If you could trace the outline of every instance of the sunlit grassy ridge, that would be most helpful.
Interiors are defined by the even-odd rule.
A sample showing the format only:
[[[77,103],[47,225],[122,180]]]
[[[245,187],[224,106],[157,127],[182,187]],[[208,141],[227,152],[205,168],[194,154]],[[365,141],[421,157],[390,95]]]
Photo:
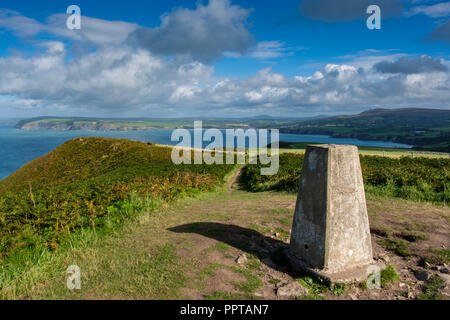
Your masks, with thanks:
[[[5,253],[40,245],[56,248],[61,238],[78,229],[85,227],[96,228],[108,223],[118,223],[137,212],[154,207],[157,203],[200,192],[213,190],[221,184],[228,173],[233,170],[234,165],[174,165],[171,160],[172,149],[135,141],[100,138],[79,138],[67,142],[47,155],[31,162],[0,183],[0,252]]]
[[[438,158],[434,159],[428,158],[414,158],[410,157],[394,158],[371,156],[360,156],[366,191],[370,193],[419,201],[426,201],[446,205],[450,204],[450,159]],[[242,181],[250,191],[280,190],[292,192],[298,192],[299,181],[304,155],[286,153],[280,155],[280,168],[277,174],[272,176],[261,176],[260,171],[260,165],[249,165],[243,169]]]
[[[413,149],[401,148],[373,147],[375,146],[358,146],[359,151],[360,155],[382,156],[384,157],[397,158],[409,156],[414,157],[439,158],[444,158],[448,159],[450,158],[448,153],[441,152],[425,151],[418,151]],[[308,145],[318,143],[304,142],[279,142],[280,153],[291,153],[304,154]]]

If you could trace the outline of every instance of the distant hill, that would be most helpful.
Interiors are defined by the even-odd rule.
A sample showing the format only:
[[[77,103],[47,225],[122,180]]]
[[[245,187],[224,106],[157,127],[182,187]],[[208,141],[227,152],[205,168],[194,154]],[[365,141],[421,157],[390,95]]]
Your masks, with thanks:
[[[108,131],[124,131],[141,130],[183,128],[192,128],[196,120],[203,120],[203,128],[244,128],[248,127],[263,128],[271,127],[275,128],[292,123],[295,121],[304,121],[322,118],[325,116],[305,117],[274,117],[266,115],[244,118],[139,118],[118,119],[108,118],[70,117],[55,117],[49,116],[26,119],[17,122],[15,128],[26,130],[58,130],[67,131],[71,130]]]
[[[401,109],[375,109],[367,111],[354,115],[338,116],[315,120],[297,122],[284,126],[280,127],[281,132],[303,134],[323,134],[338,138],[357,138],[367,140],[382,140],[414,145],[416,150],[426,150],[433,151],[450,152],[450,110],[407,108]]]
[[[327,116],[325,115],[320,115],[308,117],[292,117],[294,116],[286,117],[275,116],[265,115],[260,115],[256,116],[243,118],[243,120],[261,120],[286,121],[303,121],[317,119],[327,118]]]
[[[106,131],[126,131],[141,130],[162,129],[185,128],[192,128],[195,120],[203,120],[203,127],[221,128],[248,127],[250,123],[261,124],[266,124],[275,120],[257,119],[203,119],[185,118],[169,119],[160,118],[138,119],[131,118],[127,119],[88,118],[74,117],[39,117],[35,118],[25,119],[18,122],[15,127],[19,129],[28,130],[56,130],[67,131],[71,130]],[[279,122],[285,124],[286,121]]]
[[[119,119],[72,117],[37,117],[19,121],[15,126],[15,128],[27,130],[56,130],[67,131],[71,130],[108,131],[121,131],[142,130],[146,130],[162,128],[182,127],[189,124],[191,122],[181,120],[161,119],[144,120],[142,119]]]
[[[373,109],[354,115],[346,115],[330,117],[321,116],[300,118],[294,116],[281,118],[263,115],[239,119],[235,118],[222,119],[214,118],[195,119],[191,118],[165,119],[161,118],[137,119],[133,118],[125,119],[92,118],[70,117],[41,117],[23,120],[16,123],[16,128],[28,130],[86,130],[119,131],[184,128],[192,128],[195,120],[203,120],[203,128],[279,128],[282,133],[311,134],[323,134],[338,138],[356,138],[366,140],[376,140],[389,141],[413,145],[415,149],[431,151],[450,152],[450,110],[409,108],[401,109]]]

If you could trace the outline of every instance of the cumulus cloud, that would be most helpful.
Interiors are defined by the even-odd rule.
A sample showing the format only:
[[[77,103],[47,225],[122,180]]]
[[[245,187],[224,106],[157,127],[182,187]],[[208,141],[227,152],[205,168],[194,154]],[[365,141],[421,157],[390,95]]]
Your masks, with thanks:
[[[0,58],[0,95],[14,97],[14,101],[7,104],[11,109],[36,110],[48,114],[86,114],[93,115],[104,114],[122,116],[126,114],[140,115],[167,114],[168,109],[179,115],[202,115],[217,116],[259,113],[282,114],[301,114],[323,112],[355,112],[366,106],[393,107],[417,106],[426,107],[447,107],[450,100],[450,72],[428,73],[414,73],[410,72],[388,73],[371,72],[373,66],[365,68],[352,65],[348,63],[327,65],[310,76],[300,76],[289,77],[275,72],[269,67],[243,80],[214,76],[214,67],[199,62],[164,58],[146,50],[129,47],[106,47],[67,61],[64,48],[53,42],[45,53],[31,57],[12,57]],[[412,61],[426,61],[435,59],[420,57]],[[5,107],[5,101],[0,101],[0,107]]]
[[[229,0],[210,0],[206,6],[199,3],[195,10],[179,8],[161,17],[161,25],[156,28],[141,28],[135,31],[132,36],[139,45],[155,54],[174,55],[186,55],[198,60],[209,61],[221,57],[225,51],[243,53],[256,44],[256,40],[247,28],[247,19],[252,10],[242,8],[236,5],[231,5]]]
[[[281,41],[263,41],[258,43],[257,47],[248,51],[248,52],[244,54],[237,52],[225,52],[225,57],[238,58],[244,58],[266,59],[270,59],[293,55],[297,51],[303,50],[307,50],[307,48],[299,47],[292,47]]]
[[[66,26],[67,14],[61,14],[51,15],[42,23],[34,19],[26,17],[17,12],[6,9],[0,9],[0,29],[6,29],[21,37],[31,37],[43,34],[48,34],[87,45],[98,46],[108,46],[128,43],[147,50],[154,54],[189,57],[193,60],[208,62],[221,57],[226,52],[231,54],[242,55],[248,50],[257,48],[257,43],[253,35],[248,29],[247,19],[252,10],[242,8],[236,5],[231,5],[230,0],[210,0],[207,6],[199,3],[194,10],[182,8],[177,8],[161,17],[161,26],[154,28],[146,28],[133,23],[118,21],[110,21],[83,16],[81,30],[68,30]],[[290,49],[279,46],[276,42],[263,42],[259,50],[253,54],[281,55],[283,51]]]
[[[431,5],[424,5],[414,6],[409,9],[406,13],[407,16],[417,15],[418,14],[423,14],[433,18],[439,18],[446,17],[450,15],[450,2],[442,2],[444,3],[439,3]]]
[[[119,21],[110,21],[83,16],[82,21],[82,30],[68,30],[66,26],[67,15],[63,14],[58,14],[52,15],[47,18],[45,23],[41,23],[33,19],[24,16],[17,12],[5,9],[0,9],[0,28],[4,28],[11,31],[19,37],[29,37],[44,33],[59,36],[68,39],[98,45],[103,45],[120,44],[127,40],[130,34],[140,27],[136,24]]]
[[[447,107],[450,100],[450,73],[443,70],[450,62],[427,57],[406,57],[399,52],[367,50],[362,54],[341,58],[339,63],[317,67],[314,75],[289,77],[266,68],[245,79],[215,76],[213,66],[206,63],[223,55],[267,59],[289,55],[303,48],[294,48],[280,41],[264,41],[256,44],[245,23],[250,11],[231,4],[228,0],[211,0],[208,5],[199,5],[193,10],[179,8],[162,17],[161,26],[151,29],[120,21],[109,21],[84,17],[81,30],[67,32],[64,15],[53,15],[42,23],[11,11],[0,11],[0,27],[9,30],[20,37],[32,37],[42,33],[51,34],[51,40],[37,42],[41,49],[32,56],[13,55],[0,58],[0,109],[37,111],[41,114],[72,115],[76,114],[93,115],[137,116],[173,113],[177,116],[188,115],[216,116],[264,113],[285,115],[327,112],[356,112],[367,106],[392,107]],[[74,43],[91,45],[96,48],[73,55]]]
[[[176,104],[201,89],[200,83],[207,84],[214,68],[195,62],[180,64],[155,56],[144,50],[134,50],[128,47],[122,48],[116,48],[105,47],[87,55],[72,60],[66,64],[64,51],[54,51],[52,47],[44,54],[30,58],[16,57],[0,58],[0,94],[36,101],[41,101],[45,104],[66,106],[70,109],[90,108],[114,110],[124,110],[149,106],[155,103]]]
[[[370,5],[378,5],[381,9],[383,16],[387,16],[400,13],[403,7],[400,0],[338,0],[340,1],[332,0],[302,0],[300,6],[300,10],[303,15],[311,19],[325,21],[325,22],[348,21],[359,19],[367,16],[366,11]]]
[[[42,31],[43,31],[43,25],[35,20],[27,17],[23,16],[17,12],[11,10],[5,9],[0,9],[0,28],[4,28],[8,29],[12,31],[17,35],[23,37],[29,36],[33,36]]]
[[[450,2],[428,3],[431,1],[424,1],[419,0],[411,2],[414,4],[418,4],[411,7],[405,12],[404,16],[425,15],[431,18],[438,19],[446,18],[450,16]],[[426,41],[437,41],[450,42],[450,20],[447,19],[445,22],[440,24],[429,36],[424,39]]]
[[[67,15],[63,14],[56,14],[47,18],[44,29],[46,32],[76,41],[91,43],[97,45],[103,45],[120,44],[126,41],[132,32],[139,28],[137,24],[120,21],[111,21],[93,18],[86,16],[82,16],[82,28],[79,30],[69,30],[66,26]]]
[[[407,57],[403,57],[395,61],[382,61],[374,65],[374,69],[379,72],[383,73],[400,74],[414,74],[434,72],[447,72],[449,69],[447,65],[443,64],[442,60],[438,59],[434,59],[429,56],[425,55],[411,58]]]

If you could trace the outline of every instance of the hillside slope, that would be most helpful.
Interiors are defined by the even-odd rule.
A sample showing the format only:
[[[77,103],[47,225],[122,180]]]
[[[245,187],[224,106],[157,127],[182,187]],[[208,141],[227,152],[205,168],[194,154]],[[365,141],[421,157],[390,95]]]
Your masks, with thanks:
[[[234,169],[234,165],[174,165],[171,160],[171,149],[135,141],[99,138],[79,138],[67,142],[45,156],[31,162],[0,182],[0,252],[8,252],[15,249],[38,245],[42,243],[55,247],[62,236],[78,228],[100,226],[112,218],[119,221],[133,215],[147,206],[154,206],[156,201],[168,201],[186,195],[212,190],[223,183],[225,176]]]
[[[449,263],[449,250],[440,246],[448,242],[450,209],[431,205],[369,196],[367,203],[372,234],[374,258],[381,261],[387,261],[399,274],[398,278],[382,276],[382,288],[378,290],[367,290],[359,284],[346,285],[342,290],[332,290],[323,285],[318,279],[293,272],[283,259],[282,250],[287,247],[297,197],[296,193],[276,192],[246,192],[236,184],[231,192],[226,191],[206,194],[198,198],[186,198],[164,209],[159,209],[144,215],[137,222],[126,223],[126,227],[103,238],[95,238],[86,244],[85,237],[81,245],[76,243],[67,250],[62,249],[45,259],[38,256],[32,264],[21,269],[15,265],[4,277],[0,277],[0,298],[15,299],[67,299],[72,300],[101,299],[190,299],[294,299],[278,294],[279,285],[296,281],[305,287],[295,299],[370,300],[388,299],[393,300],[422,298],[443,299],[443,295],[422,281],[416,279],[414,271],[419,268],[422,259],[437,269],[428,269],[435,277],[440,276],[445,279],[446,274],[440,273],[438,263]],[[66,289],[67,276],[64,271],[70,265],[78,265],[82,271],[82,290],[71,290]],[[405,257],[394,251],[396,247],[384,248],[389,241],[403,245],[401,252]],[[245,254],[248,261],[244,264],[236,262],[237,258]],[[9,274],[14,274],[9,281],[4,281]]]

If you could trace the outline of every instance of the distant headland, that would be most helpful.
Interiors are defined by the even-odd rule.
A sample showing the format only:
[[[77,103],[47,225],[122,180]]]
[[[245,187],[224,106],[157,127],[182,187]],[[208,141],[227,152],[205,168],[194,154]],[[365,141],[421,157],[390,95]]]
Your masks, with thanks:
[[[195,120],[202,120],[204,129],[213,128],[225,129],[230,128],[269,128],[279,129],[281,133],[287,133],[309,135],[327,135],[334,138],[355,138],[363,140],[373,140],[388,141],[410,145],[414,145],[416,150],[422,150],[444,152],[450,152],[450,110],[410,108],[400,109],[372,109],[358,114],[328,117],[324,116],[306,117],[302,118],[298,117],[285,118],[268,116],[260,116],[244,118],[210,119],[179,118],[119,119],[68,117],[41,117],[22,120],[17,123],[15,128],[26,130],[54,130],[121,131],[185,128],[192,129]]]

